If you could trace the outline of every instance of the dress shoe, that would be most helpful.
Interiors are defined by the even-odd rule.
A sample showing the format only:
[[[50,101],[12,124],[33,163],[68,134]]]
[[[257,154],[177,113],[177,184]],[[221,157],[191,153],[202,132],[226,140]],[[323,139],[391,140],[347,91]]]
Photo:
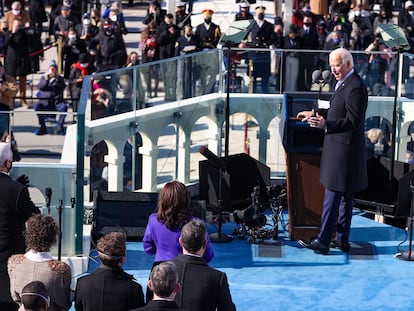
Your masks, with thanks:
[[[34,133],[36,135],[43,135],[47,134],[47,130],[48,129],[44,128],[41,127],[37,129]]]
[[[62,128],[56,128],[55,133],[55,134],[60,135],[65,135],[65,130]]]
[[[349,253],[351,248],[351,246],[349,242],[343,243],[339,243],[338,241],[334,240],[330,243],[329,247],[332,248],[337,248],[341,250],[342,252]]]
[[[320,254],[327,255],[329,252],[329,247],[323,244],[316,238],[315,238],[310,241],[298,240],[298,243],[306,248],[314,250],[315,253]]]

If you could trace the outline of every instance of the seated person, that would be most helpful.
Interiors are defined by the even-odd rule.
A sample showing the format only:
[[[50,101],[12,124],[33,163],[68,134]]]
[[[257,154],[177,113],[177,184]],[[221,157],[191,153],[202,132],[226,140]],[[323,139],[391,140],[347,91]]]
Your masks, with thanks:
[[[183,253],[178,255],[173,261],[176,265],[179,276],[179,280],[182,290],[177,294],[176,301],[178,306],[186,310],[211,311],[218,310],[235,311],[236,309],[232,299],[226,274],[209,266],[203,258],[207,244],[207,229],[203,221],[195,219],[188,221],[182,228],[179,242],[183,249]]]
[[[45,311],[49,308],[50,304],[50,297],[48,296],[48,292],[45,284],[39,281],[34,281],[29,283],[23,288],[21,296],[22,303],[24,307],[24,310],[31,311]]]
[[[47,71],[40,79],[38,87],[40,91],[36,94],[39,99],[35,106],[35,111],[53,111],[66,112],[67,108],[66,104],[63,100],[63,95],[66,85],[64,79],[57,71],[57,64],[52,61]],[[47,134],[47,130],[45,122],[49,115],[42,113],[44,114],[38,114],[38,118],[40,127],[35,132],[36,135],[43,135]],[[60,135],[65,135],[64,127],[65,115],[60,115],[57,124],[56,133]]]
[[[124,233],[118,232],[110,232],[99,239],[97,245],[97,250],[101,264],[94,272],[78,279],[75,292],[75,309],[84,311],[107,310],[112,310],[127,311],[139,307],[144,306],[144,296],[142,286],[135,280],[133,276],[125,272],[122,268],[126,258],[126,237]]]
[[[180,289],[180,285],[178,282],[178,275],[177,270],[175,264],[170,261],[165,261],[154,267],[151,273],[150,278],[148,282],[148,286],[153,293],[153,299],[147,302],[147,306],[143,307],[131,310],[131,311],[146,310],[181,310],[177,304],[174,300],[176,295]]]

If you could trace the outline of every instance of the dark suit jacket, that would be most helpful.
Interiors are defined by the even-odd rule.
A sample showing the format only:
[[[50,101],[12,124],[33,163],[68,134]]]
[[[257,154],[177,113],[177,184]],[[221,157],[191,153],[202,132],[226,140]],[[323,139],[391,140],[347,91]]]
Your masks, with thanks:
[[[8,288],[9,280],[7,272],[7,260],[11,255],[26,252],[26,247],[23,232],[25,229],[25,222],[31,215],[41,213],[31,200],[29,194],[27,187],[13,180],[6,174],[0,173],[0,260],[0,303],[6,301],[11,301],[10,293],[3,288]]]
[[[121,267],[111,268],[101,265],[97,270],[89,275],[82,277],[78,279],[75,294],[75,306],[76,310],[93,311],[97,310],[106,311],[125,311],[145,305],[143,291],[141,285],[134,281],[132,275],[126,273]]]
[[[151,311],[155,311],[172,310],[184,310],[180,308],[179,308],[176,302],[172,301],[160,300],[150,300],[146,306],[139,308],[137,308],[130,311],[134,311],[143,310]]]
[[[356,192],[364,189],[367,185],[367,169],[366,165],[367,157],[365,145],[364,126],[366,109],[368,100],[366,87],[360,77],[355,72],[344,81],[344,82],[335,92],[331,99],[330,107],[327,113],[326,120],[327,127],[322,150],[320,179],[324,187],[334,191],[347,192]]]
[[[232,301],[226,274],[210,267],[206,264],[202,258],[180,254],[172,261],[176,264],[179,277],[179,281],[181,285],[181,289],[175,298],[178,306],[187,310],[208,311],[231,311],[236,310],[235,306]]]

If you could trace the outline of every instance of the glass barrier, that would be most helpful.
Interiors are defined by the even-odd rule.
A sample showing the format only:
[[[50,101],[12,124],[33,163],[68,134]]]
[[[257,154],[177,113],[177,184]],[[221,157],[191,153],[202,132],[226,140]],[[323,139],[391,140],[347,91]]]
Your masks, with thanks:
[[[96,74],[85,78],[76,113],[68,101],[68,112],[43,112],[19,108],[9,112],[11,122],[5,127],[12,131],[23,161],[35,164],[14,163],[14,167],[25,174],[34,176],[37,163],[42,162],[42,176],[63,174],[60,166],[67,165],[71,175],[58,183],[48,178],[36,178],[32,185],[40,191],[43,200],[45,187],[57,187],[55,200],[62,196],[67,203],[73,195],[76,199],[75,208],[68,208],[76,221],[73,243],[69,248],[79,250],[82,244],[81,237],[84,207],[91,207],[94,189],[107,189],[115,191],[158,191],[165,182],[177,179],[193,185],[199,180],[199,163],[208,159],[199,152],[201,146],[206,146],[215,154],[224,156],[226,151],[226,123],[229,123],[228,155],[246,154],[270,167],[272,178],[285,178],[285,151],[282,144],[283,128],[282,106],[284,93],[296,91],[318,93],[327,93],[331,90],[333,81],[323,80],[328,51],[284,50],[245,50],[233,48],[229,51],[215,50],[180,55],[174,58]],[[414,87],[412,68],[413,55],[404,53],[397,68],[397,53],[376,53],[353,52],[356,69],[366,83],[370,96],[366,119],[367,147],[373,155],[389,156],[394,135],[393,121],[396,101],[397,108],[396,129],[396,158],[403,162],[406,150],[414,150],[411,136],[414,132],[412,106]],[[41,113],[46,116],[47,135],[35,135]],[[58,118],[64,116],[65,136],[55,132]],[[269,77],[260,76],[262,63],[270,64]],[[226,121],[227,108],[230,116]]]

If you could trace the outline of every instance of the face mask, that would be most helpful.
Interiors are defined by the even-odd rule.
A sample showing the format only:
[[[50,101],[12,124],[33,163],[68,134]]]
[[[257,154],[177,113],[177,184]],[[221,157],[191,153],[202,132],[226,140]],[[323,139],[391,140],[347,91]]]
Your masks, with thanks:
[[[414,11],[409,11],[409,14],[412,16],[414,16]]]
[[[206,18],[205,20],[204,18],[204,22],[207,24],[210,24],[211,23],[211,19],[210,18]]]
[[[15,15],[19,15],[20,14],[20,10],[12,10],[12,13]]]
[[[88,19],[84,19],[83,21],[83,25],[85,26],[89,26],[91,23],[92,22]]]
[[[105,33],[108,37],[109,36],[113,34],[113,30],[111,29],[107,29],[106,31],[105,29]]]
[[[338,38],[334,38],[333,41],[336,45],[337,44],[340,42],[340,39]]]
[[[264,17],[264,13],[259,13],[258,15],[258,19],[261,20],[263,20],[265,16]]]
[[[356,11],[355,14],[355,16],[359,17],[361,14],[361,12],[360,11]]]
[[[111,21],[116,22],[117,20],[117,15],[113,15],[110,17]]]
[[[88,63],[81,63],[80,66],[84,68],[87,68],[88,67]]]

